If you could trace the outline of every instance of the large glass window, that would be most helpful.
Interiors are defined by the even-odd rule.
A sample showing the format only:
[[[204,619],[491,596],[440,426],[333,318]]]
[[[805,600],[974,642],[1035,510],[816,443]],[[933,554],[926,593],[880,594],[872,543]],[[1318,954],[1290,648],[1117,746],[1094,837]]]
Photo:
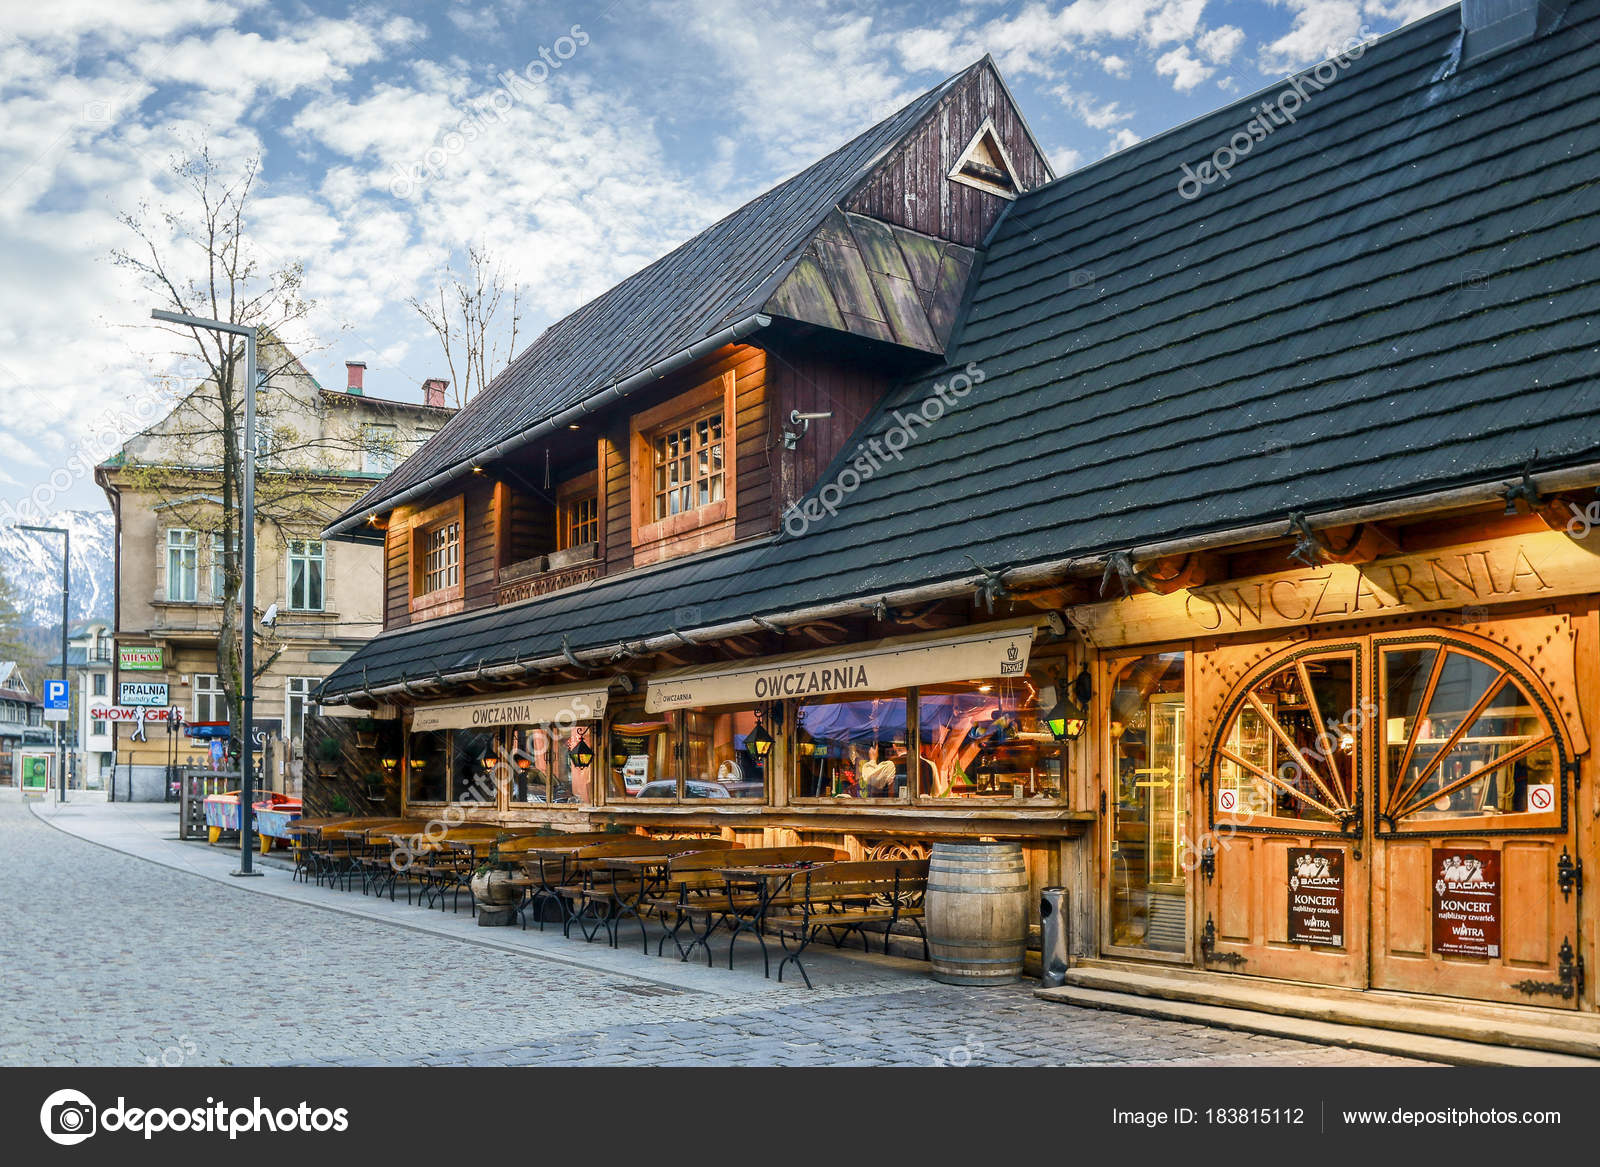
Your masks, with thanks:
[[[497,781],[504,776],[497,772],[503,767],[496,750],[496,733],[491,730],[458,729],[450,731],[450,801],[455,802],[497,804]]]
[[[1525,688],[1505,666],[1448,645],[1422,644],[1381,648],[1380,657],[1382,792],[1379,826],[1397,830],[1463,829],[1462,819],[1480,819],[1485,829],[1535,825],[1541,819],[1559,821],[1563,786],[1553,730]],[[1506,816],[1526,816],[1510,822]]]
[[[1062,747],[1048,730],[1043,694],[1054,704],[1055,682],[1038,675],[1015,678],[969,681],[917,689],[917,712],[919,749],[917,790],[921,796],[938,798],[1059,799],[1062,792]]]
[[[509,779],[513,803],[592,805],[592,776],[596,760],[596,736],[592,723],[582,723],[565,729],[557,726],[521,726],[508,731]],[[573,754],[588,758],[587,764],[579,764]]]
[[[795,796],[802,798],[842,798],[892,801],[903,797],[908,782],[908,756],[907,695],[902,692],[845,699],[803,701],[797,705],[795,733]]]
[[[171,528],[167,532],[167,600],[177,602],[194,602],[197,598],[198,552],[198,533],[192,529]]]
[[[683,795],[689,799],[736,799],[760,801],[766,796],[765,776],[772,757],[770,752],[764,757],[752,747],[751,737],[760,718],[762,725],[762,740],[772,741],[772,728],[763,714],[753,709],[691,709],[684,712],[687,771]]]
[[[613,717],[610,732],[610,768],[607,796],[611,802],[623,802],[635,798],[673,799],[677,797],[676,735],[671,714],[645,714],[641,706],[618,708]]]
[[[1187,895],[1183,848],[1185,799],[1188,780],[1184,653],[1146,655],[1113,666],[1109,708],[1112,799],[1109,887],[1109,940],[1115,946],[1179,953],[1187,949]]]
[[[445,802],[448,786],[448,731],[431,731],[410,734],[407,759],[408,779],[408,802]]]

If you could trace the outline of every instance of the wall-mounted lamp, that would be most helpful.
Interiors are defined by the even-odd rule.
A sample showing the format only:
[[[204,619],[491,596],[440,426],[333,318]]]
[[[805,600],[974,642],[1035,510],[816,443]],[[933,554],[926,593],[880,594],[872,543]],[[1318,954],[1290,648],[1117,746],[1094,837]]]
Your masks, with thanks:
[[[382,757],[381,764],[386,776],[391,778],[395,777],[400,765],[400,759],[396,757]]]
[[[1092,697],[1092,680],[1085,664],[1072,684],[1072,695],[1076,700],[1069,699],[1064,674],[1058,679],[1056,703],[1047,716],[1047,723],[1053,738],[1058,742],[1076,740],[1082,735],[1088,720],[1087,707]]]
[[[579,740],[569,749],[569,757],[574,766],[581,769],[586,769],[591,765],[594,759],[594,750],[588,743],[585,736],[580,733]]]
[[[746,747],[760,762],[764,763],[774,746],[775,740],[765,727],[761,715],[757,714],[756,723],[746,738]]]
[[[789,425],[799,427],[798,430],[785,429],[782,436],[785,450],[792,450],[796,448],[801,438],[808,432],[811,421],[832,418],[832,411],[803,413],[796,409],[791,411],[789,418]]]

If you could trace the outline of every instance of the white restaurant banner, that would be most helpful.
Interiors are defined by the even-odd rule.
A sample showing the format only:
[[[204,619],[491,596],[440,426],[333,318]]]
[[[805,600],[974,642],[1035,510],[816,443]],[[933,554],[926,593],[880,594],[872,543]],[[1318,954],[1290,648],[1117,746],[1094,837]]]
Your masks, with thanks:
[[[415,708],[411,729],[415,732],[449,729],[492,728],[509,725],[549,725],[602,719],[605,713],[609,696],[608,688],[591,686],[524,691],[486,696],[474,700],[422,705]]]
[[[645,709],[652,714],[673,708],[764,704],[784,699],[893,690],[919,685],[1022,676],[1027,670],[1035,629],[1032,625],[1023,628],[944,636],[938,639],[906,638],[809,654],[775,657],[734,666],[703,666],[651,679]]]

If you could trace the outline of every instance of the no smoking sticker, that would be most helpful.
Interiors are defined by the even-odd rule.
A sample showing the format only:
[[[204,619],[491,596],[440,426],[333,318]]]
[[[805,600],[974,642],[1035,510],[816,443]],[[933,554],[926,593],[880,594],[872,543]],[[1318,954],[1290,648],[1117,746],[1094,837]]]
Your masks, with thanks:
[[[1533,785],[1528,788],[1528,809],[1535,811],[1545,811],[1553,808],[1555,801],[1555,787],[1551,785]]]
[[[1237,791],[1229,789],[1224,789],[1218,791],[1217,802],[1218,812],[1231,813],[1237,809]]]

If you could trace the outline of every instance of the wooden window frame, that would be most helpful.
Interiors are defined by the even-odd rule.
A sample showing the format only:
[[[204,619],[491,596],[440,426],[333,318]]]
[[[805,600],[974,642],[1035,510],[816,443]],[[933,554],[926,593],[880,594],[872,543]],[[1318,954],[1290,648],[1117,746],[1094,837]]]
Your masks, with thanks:
[[[658,406],[635,415],[630,422],[630,519],[635,565],[644,565],[691,552],[732,543],[736,517],[738,430],[736,420],[735,374],[730,370]],[[663,431],[694,421],[720,408],[723,420],[724,492],[722,500],[687,512],[657,520],[653,518],[655,455],[655,438]]]
[[[413,515],[409,524],[408,610],[414,617],[423,618],[460,612],[464,606],[464,586],[467,568],[466,555],[467,536],[464,495],[459,495]],[[460,554],[457,583],[429,592],[422,591],[425,572],[425,540],[431,532],[452,522],[456,523],[460,531]]]
[[[556,533],[555,546],[558,551],[569,551],[584,544],[571,542],[570,533],[573,506],[585,500],[592,502],[594,509],[594,539],[586,541],[595,543],[598,549],[602,528],[602,517],[598,487],[598,470],[579,475],[560,484],[557,489],[556,510]]]

